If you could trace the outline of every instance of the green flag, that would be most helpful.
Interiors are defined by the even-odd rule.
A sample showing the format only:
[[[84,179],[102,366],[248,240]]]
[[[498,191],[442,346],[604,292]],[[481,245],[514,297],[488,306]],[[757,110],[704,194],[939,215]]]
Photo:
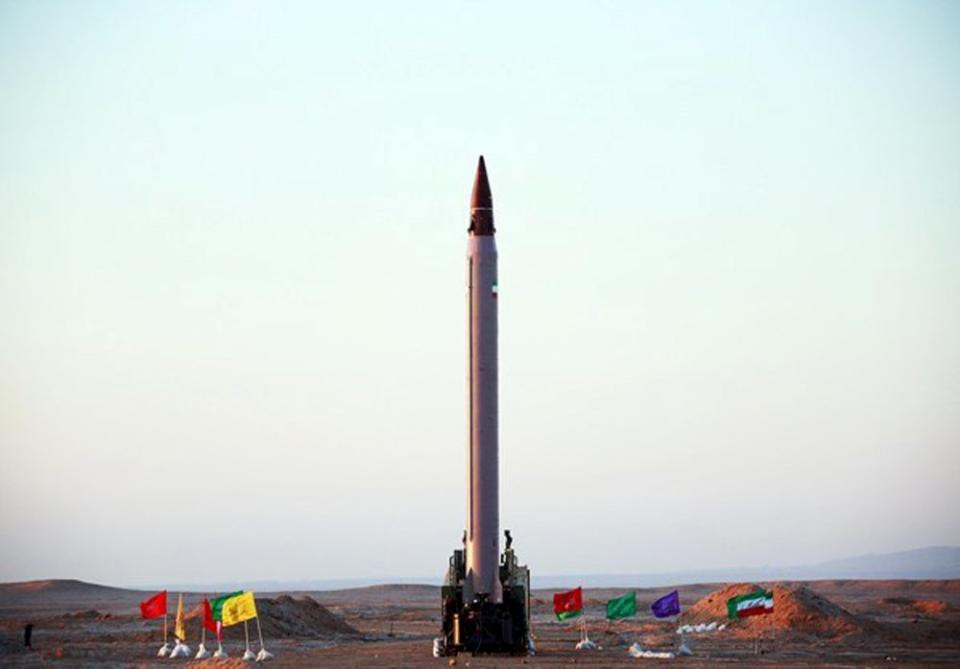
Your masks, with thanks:
[[[607,601],[607,612],[606,617],[610,620],[616,620],[632,616],[636,614],[636,593],[632,592]]]
[[[243,594],[243,591],[237,591],[232,593],[215,598],[210,601],[212,612],[212,617],[214,621],[222,621],[222,610],[226,602],[231,599],[239,596]]]

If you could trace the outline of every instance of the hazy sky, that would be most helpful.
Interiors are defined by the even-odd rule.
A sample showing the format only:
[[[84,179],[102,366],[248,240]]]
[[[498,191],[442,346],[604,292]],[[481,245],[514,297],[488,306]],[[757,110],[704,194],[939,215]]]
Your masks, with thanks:
[[[960,10],[956,2],[519,3],[37,2],[0,2],[0,580],[69,576],[115,584],[442,575],[464,525],[464,259],[469,193],[478,153],[486,155],[495,201],[500,252],[501,518],[534,573],[629,572],[811,562],[861,553],[960,543]]]

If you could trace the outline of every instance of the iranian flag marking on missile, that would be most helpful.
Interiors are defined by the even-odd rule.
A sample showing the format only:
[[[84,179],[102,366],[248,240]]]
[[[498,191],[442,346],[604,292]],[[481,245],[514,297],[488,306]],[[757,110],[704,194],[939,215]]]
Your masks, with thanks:
[[[753,592],[733,597],[727,601],[728,618],[734,619],[756,615],[768,614],[773,612],[773,592],[759,589]]]

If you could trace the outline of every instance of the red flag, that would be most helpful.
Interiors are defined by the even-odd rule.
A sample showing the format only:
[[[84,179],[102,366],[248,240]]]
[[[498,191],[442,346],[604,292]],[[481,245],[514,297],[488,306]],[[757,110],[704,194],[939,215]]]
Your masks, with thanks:
[[[554,596],[554,611],[558,618],[562,620],[580,615],[582,612],[582,587],[577,587],[576,589],[566,592],[556,593]]]
[[[167,612],[167,591],[163,591],[140,603],[141,614],[144,619],[150,619],[164,616]]]
[[[216,633],[218,632],[217,625],[213,618],[212,609],[209,600],[205,598],[203,602],[203,627],[209,631]]]

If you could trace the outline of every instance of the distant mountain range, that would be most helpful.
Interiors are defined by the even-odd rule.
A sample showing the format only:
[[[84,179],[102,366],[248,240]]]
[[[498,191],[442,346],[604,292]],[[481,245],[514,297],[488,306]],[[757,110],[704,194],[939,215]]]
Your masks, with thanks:
[[[849,579],[960,579],[960,546],[940,546],[883,554],[871,554],[807,565],[784,567],[767,566],[748,568],[709,569],[640,574],[577,574],[539,575],[534,567],[532,575],[534,588],[568,587],[571,583],[589,587],[655,587],[667,585],[752,581]],[[442,573],[431,577],[408,577],[282,580],[196,584],[165,584],[161,586],[174,590],[221,592],[242,588],[266,592],[335,590],[386,584],[421,584],[440,585]]]
[[[752,581],[853,579],[960,579],[960,546],[939,546],[882,554],[870,554],[813,564],[784,567],[767,566],[750,568],[710,569],[644,574],[618,574],[548,575],[534,579],[534,587],[546,588],[557,587],[574,582],[589,587],[627,586],[644,587],[698,583]]]

